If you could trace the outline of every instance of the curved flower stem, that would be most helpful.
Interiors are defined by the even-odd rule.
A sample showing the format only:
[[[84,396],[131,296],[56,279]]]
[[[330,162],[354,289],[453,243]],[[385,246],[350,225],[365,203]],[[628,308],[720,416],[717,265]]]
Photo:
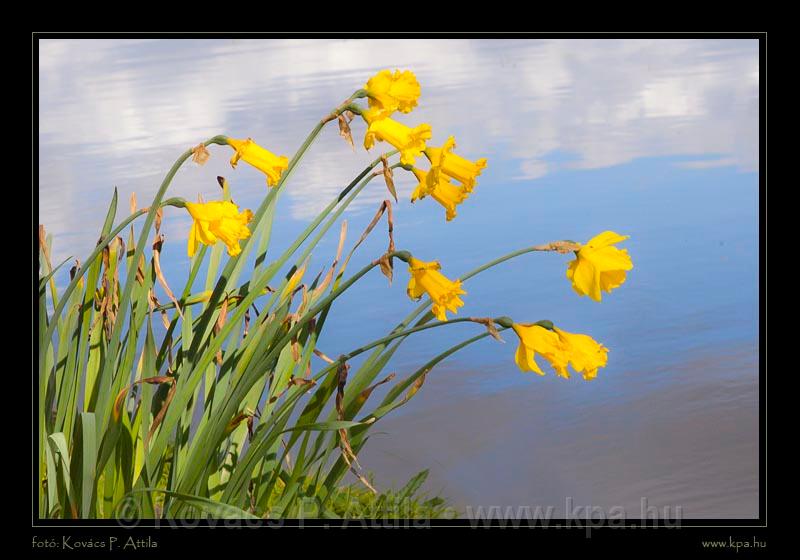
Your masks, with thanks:
[[[557,241],[546,244],[532,246],[517,250],[495,259],[461,276],[459,280],[466,280],[492,267],[519,256],[533,252],[557,252],[564,253],[579,249],[579,244],[567,241]]]
[[[517,250],[497,258],[482,265],[460,276],[458,280],[465,281],[497,265],[522,255],[534,252],[547,252],[551,251],[562,252],[564,244],[572,242],[557,241],[551,243],[532,246]],[[409,324],[429,307],[431,304],[430,298],[426,296],[428,298],[415,309],[400,323],[389,333],[391,334],[399,332]],[[423,324],[433,318],[431,314],[422,317],[417,325]]]
[[[251,231],[261,231],[262,222],[270,206],[277,203],[277,199],[282,191],[286,182],[307,151],[329,120],[329,115],[335,115],[334,119],[348,108],[354,99],[366,96],[366,92],[358,90],[338,106],[326,117],[320,120],[308,135],[289,162],[285,171],[275,186],[270,191],[255,213],[250,227]],[[223,270],[220,274],[220,278],[231,279],[240,269],[253,247],[255,240],[251,237],[243,242],[242,251],[238,257],[229,259]],[[218,282],[208,302],[208,309],[201,315],[200,332],[206,332],[209,327],[214,311],[223,294],[223,285]],[[262,256],[257,254],[255,275],[260,279],[265,278],[264,284],[272,277],[279,267],[270,265],[267,271],[260,275]],[[324,217],[322,214],[318,219],[308,226],[292,247],[297,248],[317,226]],[[205,337],[196,337],[189,354],[196,357],[199,348],[199,343]]]
[[[429,323],[383,337],[339,357],[339,361],[343,362],[351,359],[354,357],[375,347],[391,341],[395,339],[433,328],[435,328],[447,325],[468,322],[477,323],[473,317],[468,318],[464,318],[456,318],[445,321],[438,321],[433,323]],[[499,318],[493,318],[493,322],[498,322]],[[497,330],[503,330],[508,327],[502,327]]]
[[[108,374],[102,376],[98,395],[104,395],[108,387],[106,382],[111,383],[116,375],[114,369],[120,342],[121,334],[126,325],[126,321],[130,299],[138,267],[134,265],[127,271],[127,275],[119,302],[119,311],[109,340],[103,370]],[[131,261],[137,264],[148,242],[150,230],[155,220],[156,213],[167,190],[178,170],[193,153],[193,148],[189,148],[177,159],[165,177],[151,204]],[[104,432],[108,418],[106,414],[107,407],[111,405],[113,395],[108,398],[98,400],[96,415],[99,420],[97,424],[98,436]],[[206,147],[211,144],[227,145],[227,137],[223,135],[217,135],[207,140],[203,143]]]
[[[323,377],[332,370],[337,368],[342,364],[351,359],[365,352],[398,338],[405,337],[418,332],[447,325],[468,322],[477,322],[472,318],[455,318],[450,320],[424,324],[410,329],[392,333],[384,337],[371,342],[346,354],[340,356],[325,368],[313,376],[315,380]],[[509,327],[501,326],[498,331],[506,330]],[[504,318],[496,318],[492,321],[498,322]],[[487,335],[490,333],[483,333]]]
[[[366,96],[365,90],[356,90],[351,96],[338,106],[328,115],[320,120],[312,130],[298,149],[288,164],[286,170],[281,176],[277,184],[273,189],[276,193],[280,191],[283,185],[288,179],[301,159],[312,144],[325,125],[335,119],[346,110],[353,110],[354,105],[352,105],[353,100],[357,98]],[[267,207],[270,198],[269,195],[262,204],[255,216],[254,225],[254,229],[257,229],[260,219]]]
[[[297,260],[296,266],[300,265],[310,253],[313,248],[361,191],[376,175],[369,172],[380,163],[383,157],[390,157],[400,152],[399,150],[394,150],[384,154],[370,163],[357,177],[340,192],[337,196],[298,237],[290,248],[285,251],[283,256],[271,265],[271,269],[276,270],[285,264],[288,259],[305,241],[319,224],[327,217],[337,204],[341,203],[340,206],[309,244],[309,246]],[[209,302],[212,292],[207,291],[190,295],[185,292],[179,301],[182,305],[193,305]],[[232,300],[238,304],[249,292],[249,282],[246,282],[239,290],[239,294],[230,294],[226,296],[230,304]],[[275,300],[288,280],[284,280],[282,284],[275,289],[273,295],[263,308],[261,312],[269,312]],[[170,302],[157,307],[155,311],[162,311],[174,308],[175,304]],[[261,295],[267,295],[266,291],[262,290]],[[396,164],[391,167],[396,167],[401,164]],[[217,308],[221,301],[216,304]]]
[[[185,363],[178,377],[185,378],[183,382],[194,387],[199,380],[198,373],[204,370],[229,334],[233,327],[274,274],[278,267],[270,265],[250,287],[250,291],[243,301],[242,307],[231,317],[211,344],[201,354],[199,344],[205,337],[201,336],[195,337],[188,353],[189,358]],[[287,180],[328,120],[322,119],[311,131],[292,158],[276,186],[272,188],[256,212],[251,227],[252,231],[258,230],[268,209],[280,193]],[[180,390],[177,397],[168,410],[157,435],[152,442],[145,461],[145,467],[149,472],[155,467],[171,433],[178,420],[179,411],[186,403],[187,397]],[[218,281],[209,299],[207,308],[199,318],[198,328],[200,333],[207,331],[214,315],[216,307],[224,293],[226,281]],[[220,275],[220,280],[230,278],[238,264],[244,261],[255,243],[252,236],[243,242],[241,254],[229,260]],[[366,92],[358,90],[332,112],[341,113],[348,109],[354,99],[366,96]],[[191,453],[196,452],[196,446]]]
[[[297,239],[293,244],[276,263],[278,268],[282,267],[288,259],[294,253],[313,231],[331,212],[344,198],[344,201],[315,236],[300,256],[296,261],[295,267],[299,267],[305,260],[320,240],[330,229],[345,210],[372,179],[379,175],[369,172],[382,161],[382,157],[389,157],[398,153],[398,150],[393,150],[374,160],[328,205]],[[288,281],[288,279],[282,282],[264,308],[264,310],[270,310],[276,298]]]
[[[433,313],[425,312],[431,305],[430,298],[426,296],[426,300],[418,306],[390,331],[389,336],[400,339],[387,350],[386,343],[376,343],[373,351],[367,359],[367,363],[374,363],[383,352],[394,353],[402,343],[405,335],[401,334],[416,318],[415,328],[424,325],[434,319]],[[477,275],[482,272],[506,261],[528,253],[540,251],[563,251],[568,245],[575,246],[576,244],[569,242],[554,242],[546,244],[532,246],[517,250],[488,262],[460,276],[459,280],[464,281]],[[500,325],[507,326],[511,325],[507,317],[502,317],[496,322]]]

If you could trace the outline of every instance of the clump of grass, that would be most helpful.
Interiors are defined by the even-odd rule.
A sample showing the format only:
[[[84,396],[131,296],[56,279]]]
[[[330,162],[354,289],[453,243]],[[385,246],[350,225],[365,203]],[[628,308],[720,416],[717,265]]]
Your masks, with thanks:
[[[358,483],[352,484],[336,489],[330,503],[330,511],[339,518],[348,519],[452,519],[458,516],[457,510],[447,504],[445,498],[438,496],[430,496],[420,490],[427,477],[429,470],[424,470],[414,476],[401,490],[386,490],[377,495]],[[373,483],[373,477],[368,474],[368,479]]]

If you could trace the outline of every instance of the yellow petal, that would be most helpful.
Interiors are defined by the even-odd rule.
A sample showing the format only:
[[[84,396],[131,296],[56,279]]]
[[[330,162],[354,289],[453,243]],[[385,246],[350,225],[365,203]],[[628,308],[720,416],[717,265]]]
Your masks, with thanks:
[[[397,70],[393,73],[389,70],[382,70],[372,77],[364,87],[369,98],[369,107],[381,110],[382,114],[386,116],[397,110],[406,113],[410,112],[417,104],[421,91],[420,86],[414,74],[407,70],[402,72]]]
[[[627,239],[631,236],[624,236],[611,231],[604,231],[591,239],[586,245],[592,248],[600,248],[615,244]]]
[[[439,261],[424,262],[412,257],[409,261],[409,272],[411,277],[406,291],[411,299],[417,299],[427,292],[433,304],[432,313],[441,321],[446,321],[446,310],[456,313],[458,308],[465,305],[458,295],[466,294],[459,281],[452,281],[439,272],[440,266]]]
[[[235,151],[234,155],[231,160],[231,165],[235,168],[240,158],[262,172],[266,175],[268,185],[273,186],[277,184],[283,171],[288,167],[289,159],[284,156],[278,156],[260,146],[251,139],[239,140],[230,138],[226,141]]]

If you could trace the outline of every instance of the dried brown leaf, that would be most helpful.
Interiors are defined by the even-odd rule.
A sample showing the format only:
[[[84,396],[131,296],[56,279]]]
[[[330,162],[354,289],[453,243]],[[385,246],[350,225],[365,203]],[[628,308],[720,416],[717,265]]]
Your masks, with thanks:
[[[163,234],[159,234],[152,246],[153,254],[153,267],[159,282],[170,300],[172,301],[181,319],[184,318],[177,299],[169,287],[161,269],[160,262],[160,255],[165,238]]]
[[[251,317],[250,314],[250,308],[248,308],[245,312],[243,322],[243,338],[246,337],[249,331],[249,325]]]
[[[500,342],[506,342],[501,338],[495,323],[492,319],[488,317],[484,318],[480,318],[470,317],[469,320],[476,323],[481,324],[486,327],[489,334],[496,340]]]
[[[154,384],[161,384],[165,383],[174,384],[176,378],[168,376],[155,376],[138,380],[124,388],[120,391],[115,399],[112,411],[112,415],[115,422],[118,421],[121,413],[121,407],[126,395],[135,385],[143,383]]]
[[[299,363],[301,359],[301,354],[299,341],[295,335],[291,340],[290,347],[292,358],[295,363]]]
[[[350,366],[345,362],[341,362],[337,371],[337,393],[335,401],[335,406],[337,413],[338,420],[344,420],[344,409],[343,405],[344,399],[344,390],[347,380],[349,369]]]
[[[363,474],[357,472],[351,465],[350,469],[353,474],[358,478],[360,482],[366,486],[374,495],[378,495],[378,491],[373,487]]]
[[[228,298],[224,298],[221,305],[219,314],[217,320],[214,325],[213,330],[215,336],[219,334],[225,323],[227,318],[228,302]],[[223,359],[222,349],[220,348],[217,352],[215,356],[215,360],[217,364],[221,366]]]
[[[75,265],[71,268],[69,273],[70,277],[71,282],[74,278],[77,272],[80,268],[80,261],[77,259],[75,259]]]
[[[381,156],[382,166],[382,172],[387,188],[392,196],[396,202],[398,202],[398,198],[396,190],[393,179],[393,171],[389,165],[387,156],[385,154]]]
[[[419,390],[423,386],[427,376],[430,371],[431,370],[427,370],[420,375],[414,382],[412,386],[408,391],[406,395],[403,400],[404,403],[410,400]]]
[[[159,234],[163,218],[163,209],[164,208],[160,207],[156,209],[155,218],[155,231],[158,236],[158,232]]]
[[[145,271],[144,273],[145,266],[145,262],[144,255],[140,255],[139,263],[138,264],[136,274],[136,280],[140,285],[144,285],[145,279]]]
[[[338,115],[339,132],[340,136],[344,138],[355,152],[355,148],[351,130],[348,122],[343,115]]]
[[[315,348],[313,352],[317,356],[326,362],[330,364],[334,363],[334,360],[333,360],[318,349]]]
[[[361,392],[355,401],[361,406],[371,395],[375,388],[391,381],[395,378],[396,374],[391,372],[387,377],[380,381],[368,387]]]
[[[316,382],[312,379],[308,379],[299,377],[292,377],[289,381],[289,386],[307,386],[305,385],[315,386]]]
[[[253,414],[248,411],[244,412],[240,412],[226,425],[225,432],[226,435],[231,433],[235,429],[244,421],[247,419],[252,418]]]
[[[148,447],[148,443],[152,436],[163,420],[169,406],[176,392],[177,384],[172,383],[165,400],[160,410],[154,419],[146,438],[145,437],[144,445],[146,449]]]
[[[381,256],[378,262],[381,271],[388,279],[391,286],[393,278],[393,266],[392,259],[389,258],[389,254],[388,253]]]
[[[192,148],[192,161],[197,164],[201,166],[207,162],[210,157],[210,153],[203,142]]]

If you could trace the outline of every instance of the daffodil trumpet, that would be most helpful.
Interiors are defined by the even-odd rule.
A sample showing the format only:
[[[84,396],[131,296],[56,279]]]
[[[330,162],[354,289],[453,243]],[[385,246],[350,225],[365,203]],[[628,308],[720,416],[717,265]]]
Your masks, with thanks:
[[[456,207],[467,199],[470,194],[463,187],[455,185],[437,168],[432,169],[429,173],[416,168],[412,168],[415,176],[419,182],[412,194],[411,199],[412,203],[429,195],[437,202],[445,208],[446,212],[445,216],[447,222],[452,220],[457,216]]]
[[[407,289],[408,296],[412,299],[416,300],[427,294],[432,302],[432,313],[441,321],[446,321],[446,311],[457,313],[458,308],[465,305],[459,296],[467,294],[459,280],[453,281],[449,279],[440,272],[441,266],[438,261],[425,262],[412,257],[408,260],[410,277]]]
[[[608,349],[587,335],[571,333],[544,322],[530,324],[520,323],[512,323],[511,327],[520,339],[515,358],[518,367],[524,372],[532,371],[540,375],[545,375],[535,358],[537,354],[550,363],[558,376],[569,378],[568,366],[571,366],[573,370],[582,374],[585,381],[596,377],[598,369],[606,365]]]
[[[240,140],[229,138],[228,143],[235,151],[230,161],[231,166],[235,168],[241,159],[265,174],[268,186],[272,187],[278,184],[281,174],[287,169],[289,162],[288,158],[284,156],[278,156],[254,142],[251,138]]]
[[[229,201],[224,200],[201,203],[185,203],[185,207],[193,219],[193,223],[189,234],[187,252],[190,258],[194,255],[199,244],[214,245],[218,240],[224,243],[230,256],[235,256],[241,253],[240,240],[247,239],[250,235],[250,231],[247,226],[253,218],[253,213],[248,209],[240,212],[235,204]]]
[[[602,291],[609,293],[626,281],[626,272],[633,268],[633,263],[626,249],[618,249],[615,245],[629,238],[611,231],[606,231],[590,239],[586,244],[578,246],[575,252],[576,258],[570,262],[566,272],[567,278],[571,281],[574,291],[581,296],[588,295],[591,299],[600,302],[602,298]]]
[[[412,128],[389,117],[382,117],[374,110],[369,110],[362,113],[362,116],[368,125],[364,140],[364,147],[368,150],[373,147],[375,141],[384,141],[390,144],[401,152],[401,163],[411,165],[415,163],[416,158],[424,152],[426,140],[431,139],[432,131],[430,124],[424,123]]]
[[[371,110],[381,117],[386,117],[397,111],[404,113],[409,113],[416,107],[422,89],[414,73],[408,70],[402,71],[398,70],[392,71],[387,69],[380,71],[370,78],[364,87],[365,92],[369,99],[368,103]]]
[[[486,158],[481,158],[473,162],[452,152],[456,146],[454,137],[450,136],[441,147],[426,147],[424,152],[432,167],[440,169],[446,175],[460,182],[464,189],[470,194],[475,186],[477,177],[481,174],[487,163]]]

